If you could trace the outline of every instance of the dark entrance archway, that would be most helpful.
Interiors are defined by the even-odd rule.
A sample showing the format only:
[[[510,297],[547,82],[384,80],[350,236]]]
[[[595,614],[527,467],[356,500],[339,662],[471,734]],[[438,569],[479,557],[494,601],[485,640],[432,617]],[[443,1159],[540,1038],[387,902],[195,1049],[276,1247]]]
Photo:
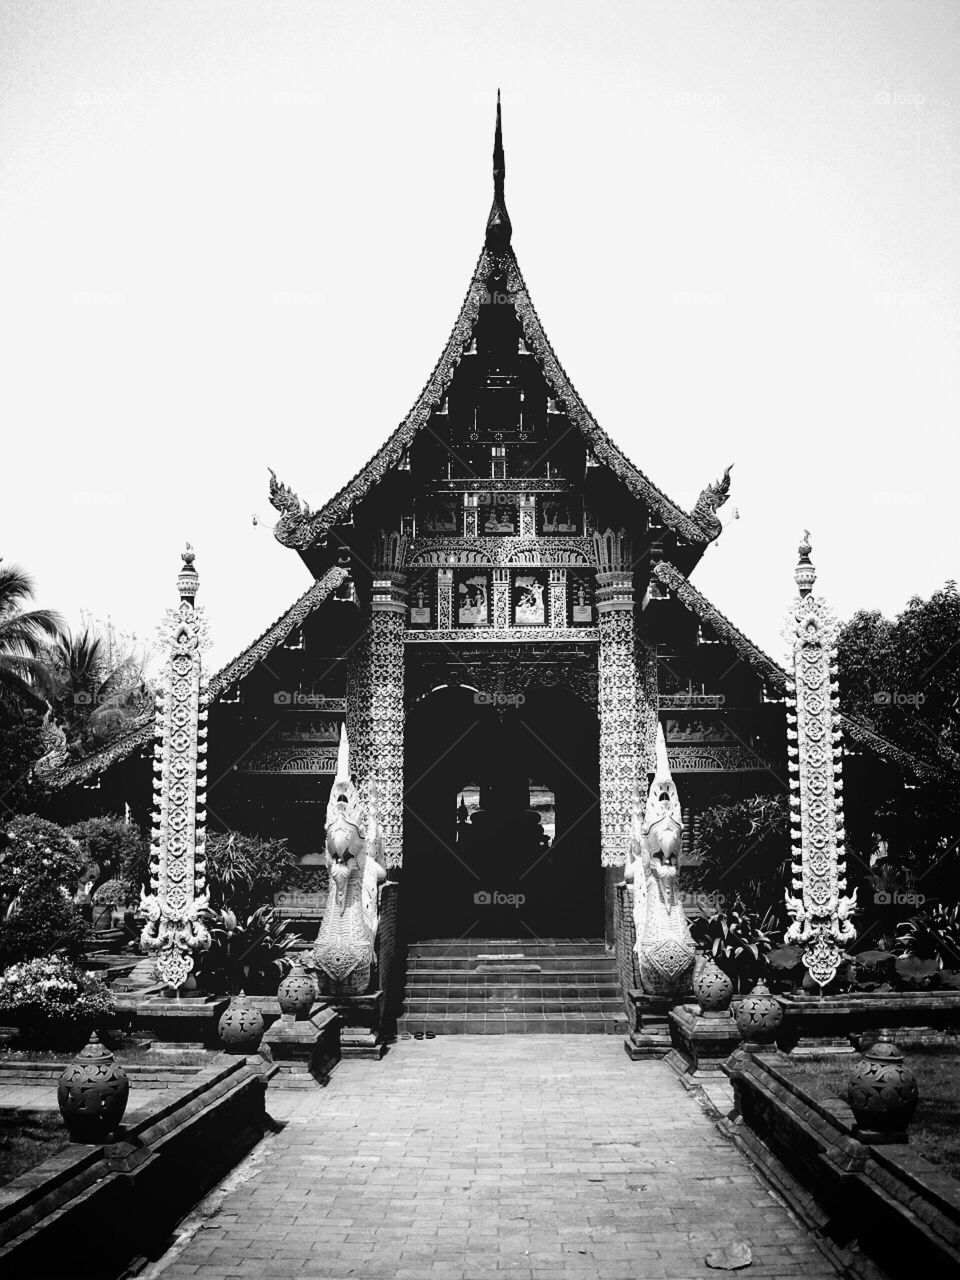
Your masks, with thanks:
[[[603,876],[601,871],[598,774],[598,727],[595,712],[568,690],[534,688],[493,705],[471,689],[462,687],[437,689],[409,710],[406,727],[403,912],[408,937],[597,937],[603,933]],[[553,834],[542,819],[553,796]]]

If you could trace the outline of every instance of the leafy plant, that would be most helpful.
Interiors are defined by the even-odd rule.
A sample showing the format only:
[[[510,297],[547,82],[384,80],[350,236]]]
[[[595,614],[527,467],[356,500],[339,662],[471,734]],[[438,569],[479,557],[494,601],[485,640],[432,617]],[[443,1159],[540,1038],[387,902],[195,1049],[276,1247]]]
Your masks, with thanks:
[[[93,902],[100,905],[123,906],[132,901],[136,896],[131,885],[123,879],[112,878],[101,883],[94,891],[92,895]]]
[[[708,954],[712,955],[717,964],[733,981],[738,991],[748,991],[763,973],[766,956],[775,948],[776,928],[772,912],[767,912],[763,919],[739,906],[731,910],[718,912],[695,920],[691,926],[691,935],[699,947]]]
[[[784,795],[762,795],[715,805],[705,810],[701,816],[698,846],[700,855],[698,863],[684,867],[684,888],[723,894],[728,901],[738,899],[766,915],[769,911],[784,924],[784,890],[789,883],[790,843],[787,799]]]
[[[914,957],[922,961],[934,961],[937,969],[960,967],[960,904],[949,907],[937,903],[927,905],[900,926],[897,934],[896,949],[902,957]]]
[[[275,894],[290,881],[295,861],[284,840],[267,839],[234,831],[208,835],[206,845],[207,879],[213,907],[230,909],[239,919],[249,918],[259,907],[270,904]]]
[[[292,951],[297,941],[287,921],[281,921],[273,907],[261,906],[248,916],[239,918],[230,908],[208,911],[208,921],[212,938],[211,947],[200,955],[198,970],[198,984],[205,990],[215,993],[237,994],[241,990],[248,994],[274,994],[283,975],[292,965]]]

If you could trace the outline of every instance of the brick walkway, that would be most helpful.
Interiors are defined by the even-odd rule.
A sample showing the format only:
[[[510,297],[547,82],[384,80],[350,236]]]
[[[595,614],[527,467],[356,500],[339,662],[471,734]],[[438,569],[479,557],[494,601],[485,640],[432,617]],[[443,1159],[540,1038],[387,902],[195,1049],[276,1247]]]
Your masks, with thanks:
[[[836,1275],[808,1238],[662,1062],[630,1063],[617,1036],[546,1036],[456,1037],[400,1042],[381,1063],[342,1063],[327,1090],[269,1094],[268,1107],[287,1127],[264,1142],[233,1175],[219,1211],[201,1218],[191,1238],[164,1258],[155,1273],[167,1280],[190,1276],[221,1280],[231,1277],[478,1280],[482,1278],[680,1280],[735,1274],[753,1280],[819,1280]],[[705,1254],[738,1238],[751,1244],[754,1264],[736,1273],[708,1269]]]

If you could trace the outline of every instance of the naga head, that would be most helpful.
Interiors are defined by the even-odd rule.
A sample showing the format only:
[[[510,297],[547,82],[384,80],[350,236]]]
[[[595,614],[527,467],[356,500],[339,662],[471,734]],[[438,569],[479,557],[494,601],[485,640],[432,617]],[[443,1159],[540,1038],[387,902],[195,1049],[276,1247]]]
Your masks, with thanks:
[[[682,843],[683,823],[677,788],[671,776],[662,726],[658,724],[656,747],[656,771],[649,791],[641,834],[644,851],[649,861],[650,870],[661,879],[672,879],[676,877]]]
[[[341,726],[341,734],[338,752],[337,770],[327,807],[325,849],[332,859],[339,862],[344,861],[352,854],[356,854],[362,843],[360,832],[360,797],[349,771],[349,746],[345,726]]]

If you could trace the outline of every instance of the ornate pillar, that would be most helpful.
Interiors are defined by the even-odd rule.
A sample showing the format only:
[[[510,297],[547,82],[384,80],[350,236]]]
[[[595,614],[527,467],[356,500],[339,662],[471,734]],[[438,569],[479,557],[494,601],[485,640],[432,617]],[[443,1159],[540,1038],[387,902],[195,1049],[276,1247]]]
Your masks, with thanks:
[[[363,683],[358,692],[362,707],[360,719],[364,739],[362,761],[356,764],[368,831],[374,818],[379,821],[387,867],[396,867],[402,864],[404,785],[404,634],[407,612],[406,578],[402,571],[406,547],[406,538],[399,533],[381,534],[375,556]]]
[[[198,915],[208,906],[205,884],[206,693],[201,675],[200,627],[194,604],[199,582],[192,549],[188,543],[177,582],[181,605],[167,621],[168,655],[157,696],[153,827],[151,840],[150,895],[142,894],[142,907],[148,919],[141,938],[145,950],[157,952],[157,972],[168,988],[182,989],[194,965],[193,952],[210,946],[210,935]]]
[[[856,893],[846,896],[841,766],[842,756],[836,677],[837,619],[825,601],[811,593],[817,575],[810,559],[809,535],[805,532],[794,577],[800,591],[791,608],[784,633],[790,647],[788,693],[788,766],[790,774],[791,836],[793,848],[793,889],[800,897],[787,896],[787,906],[793,920],[784,938],[787,942],[801,945],[804,964],[821,988],[830,984],[843,958],[843,952],[856,935],[850,916],[856,907]]]
[[[453,604],[453,588],[454,582],[453,569],[439,569],[438,574],[438,605],[437,626],[438,630],[449,630],[454,626]]]
[[[625,864],[633,792],[646,765],[641,753],[638,717],[639,706],[636,652],[633,573],[628,545],[623,532],[608,531],[594,536],[598,567],[596,592],[599,633],[598,688],[600,763],[601,850],[603,866],[613,867]]]
[[[522,495],[519,505],[519,536],[524,537],[536,537],[536,497],[532,494]]]
[[[549,571],[549,626],[556,628],[567,627],[567,571],[563,568],[554,568]]]
[[[495,630],[506,630],[510,624],[510,573],[508,569],[500,568],[493,568],[493,610],[492,625]]]

